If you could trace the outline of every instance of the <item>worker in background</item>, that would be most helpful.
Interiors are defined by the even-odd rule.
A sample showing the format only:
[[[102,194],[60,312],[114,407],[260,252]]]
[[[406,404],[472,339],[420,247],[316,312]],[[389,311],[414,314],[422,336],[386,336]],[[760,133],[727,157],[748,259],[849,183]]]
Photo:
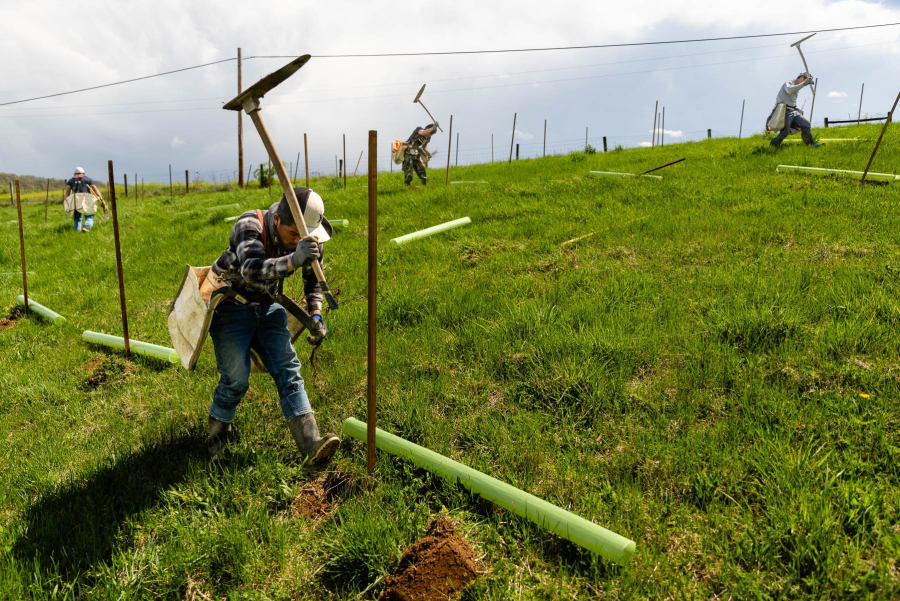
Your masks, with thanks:
[[[805,119],[801,110],[797,108],[797,97],[803,88],[813,83],[813,76],[807,72],[802,72],[793,80],[789,80],[783,84],[777,96],[776,104],[784,104],[786,108],[784,126],[779,133],[769,144],[773,147],[779,147],[783,140],[794,130],[800,130],[804,143],[813,147],[818,147],[811,133],[811,124]]]
[[[427,148],[427,145],[438,128],[438,123],[436,122],[423,128],[418,126],[408,139],[403,161],[402,166],[405,184],[410,187],[413,177],[413,170],[421,181],[423,185],[427,185],[427,175],[426,166],[432,155]]]

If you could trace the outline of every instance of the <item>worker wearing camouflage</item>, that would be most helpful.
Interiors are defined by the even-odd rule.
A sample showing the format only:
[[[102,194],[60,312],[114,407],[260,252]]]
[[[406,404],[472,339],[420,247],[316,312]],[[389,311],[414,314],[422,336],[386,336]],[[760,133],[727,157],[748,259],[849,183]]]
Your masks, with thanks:
[[[803,88],[813,83],[813,77],[807,72],[802,72],[796,79],[785,82],[777,95],[776,104],[784,103],[786,107],[784,126],[777,136],[769,143],[773,147],[779,147],[783,140],[790,135],[792,130],[800,129],[803,142],[814,147],[818,146],[811,133],[811,123],[803,117],[803,113],[797,108],[797,97]]]
[[[438,130],[438,123],[436,122],[423,128],[418,126],[407,140],[407,148],[404,154],[402,166],[402,170],[404,174],[404,181],[407,186],[411,185],[414,170],[424,186],[427,184],[427,177],[426,164],[431,155],[427,148],[432,136]]]
[[[282,293],[284,279],[301,270],[308,311],[318,325],[318,332],[311,332],[310,343],[319,344],[327,333],[321,313],[322,291],[312,268],[312,261],[322,262],[324,244],[334,230],[324,217],[324,205],[320,196],[308,188],[294,188],[309,235],[303,238],[295,223],[288,202],[284,197],[266,211],[248,211],[239,218],[230,237],[229,246],[212,266],[213,273],[228,285],[228,297],[216,307],[209,330],[214,346],[220,379],[209,412],[209,452],[215,458],[233,434],[231,424],[237,408],[248,389],[251,369],[251,349],[255,351],[278,387],[281,408],[293,438],[303,457],[315,464],[328,459],[340,444],[338,437],[331,433],[320,436],[300,370],[301,365],[291,342],[287,312],[278,301]]]

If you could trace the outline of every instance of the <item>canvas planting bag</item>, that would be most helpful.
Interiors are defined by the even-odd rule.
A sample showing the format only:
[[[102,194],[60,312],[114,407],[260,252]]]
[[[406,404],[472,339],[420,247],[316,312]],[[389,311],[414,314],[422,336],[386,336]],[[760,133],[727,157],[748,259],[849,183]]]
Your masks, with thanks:
[[[80,192],[71,194],[64,199],[64,209],[69,217],[73,219],[75,210],[84,215],[93,215],[97,212],[98,200],[93,194],[83,193]]]

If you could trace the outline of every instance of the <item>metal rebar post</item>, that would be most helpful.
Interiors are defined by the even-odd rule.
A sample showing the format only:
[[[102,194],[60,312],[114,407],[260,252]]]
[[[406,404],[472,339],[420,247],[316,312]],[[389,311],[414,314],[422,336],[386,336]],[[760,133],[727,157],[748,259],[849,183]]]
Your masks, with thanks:
[[[118,276],[124,343],[126,357],[130,352],[130,347],[127,316],[126,300],[124,284],[121,249],[119,230],[117,212],[117,205],[114,180],[114,173],[113,160],[108,160],[108,168],[110,204],[113,220],[114,238]]]
[[[371,476],[375,466],[376,456],[376,418],[377,406],[376,402],[377,372],[377,131],[369,130],[368,183],[368,303],[367,370],[367,471]]]

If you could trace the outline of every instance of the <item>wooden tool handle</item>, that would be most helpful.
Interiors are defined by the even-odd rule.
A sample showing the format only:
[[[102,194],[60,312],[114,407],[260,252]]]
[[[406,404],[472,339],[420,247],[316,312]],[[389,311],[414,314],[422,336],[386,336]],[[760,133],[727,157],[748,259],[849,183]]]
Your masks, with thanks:
[[[809,75],[809,70],[805,58],[799,45],[795,47],[797,47],[804,65],[805,72]],[[815,97],[816,94],[815,85],[811,83],[810,87],[812,92]]]
[[[248,113],[257,129],[275,169],[287,200],[296,225],[305,238],[309,233],[302,214],[292,183],[282,162],[273,144],[270,136],[261,117],[259,108]],[[329,289],[321,266],[317,260],[312,260],[312,267],[329,305],[333,309],[339,308],[337,302]]]
[[[424,108],[429,115],[432,121],[432,123],[436,122],[436,120],[424,104],[423,105],[419,99],[419,104]],[[438,125],[438,128],[441,132],[445,131],[439,126],[441,125]]]

